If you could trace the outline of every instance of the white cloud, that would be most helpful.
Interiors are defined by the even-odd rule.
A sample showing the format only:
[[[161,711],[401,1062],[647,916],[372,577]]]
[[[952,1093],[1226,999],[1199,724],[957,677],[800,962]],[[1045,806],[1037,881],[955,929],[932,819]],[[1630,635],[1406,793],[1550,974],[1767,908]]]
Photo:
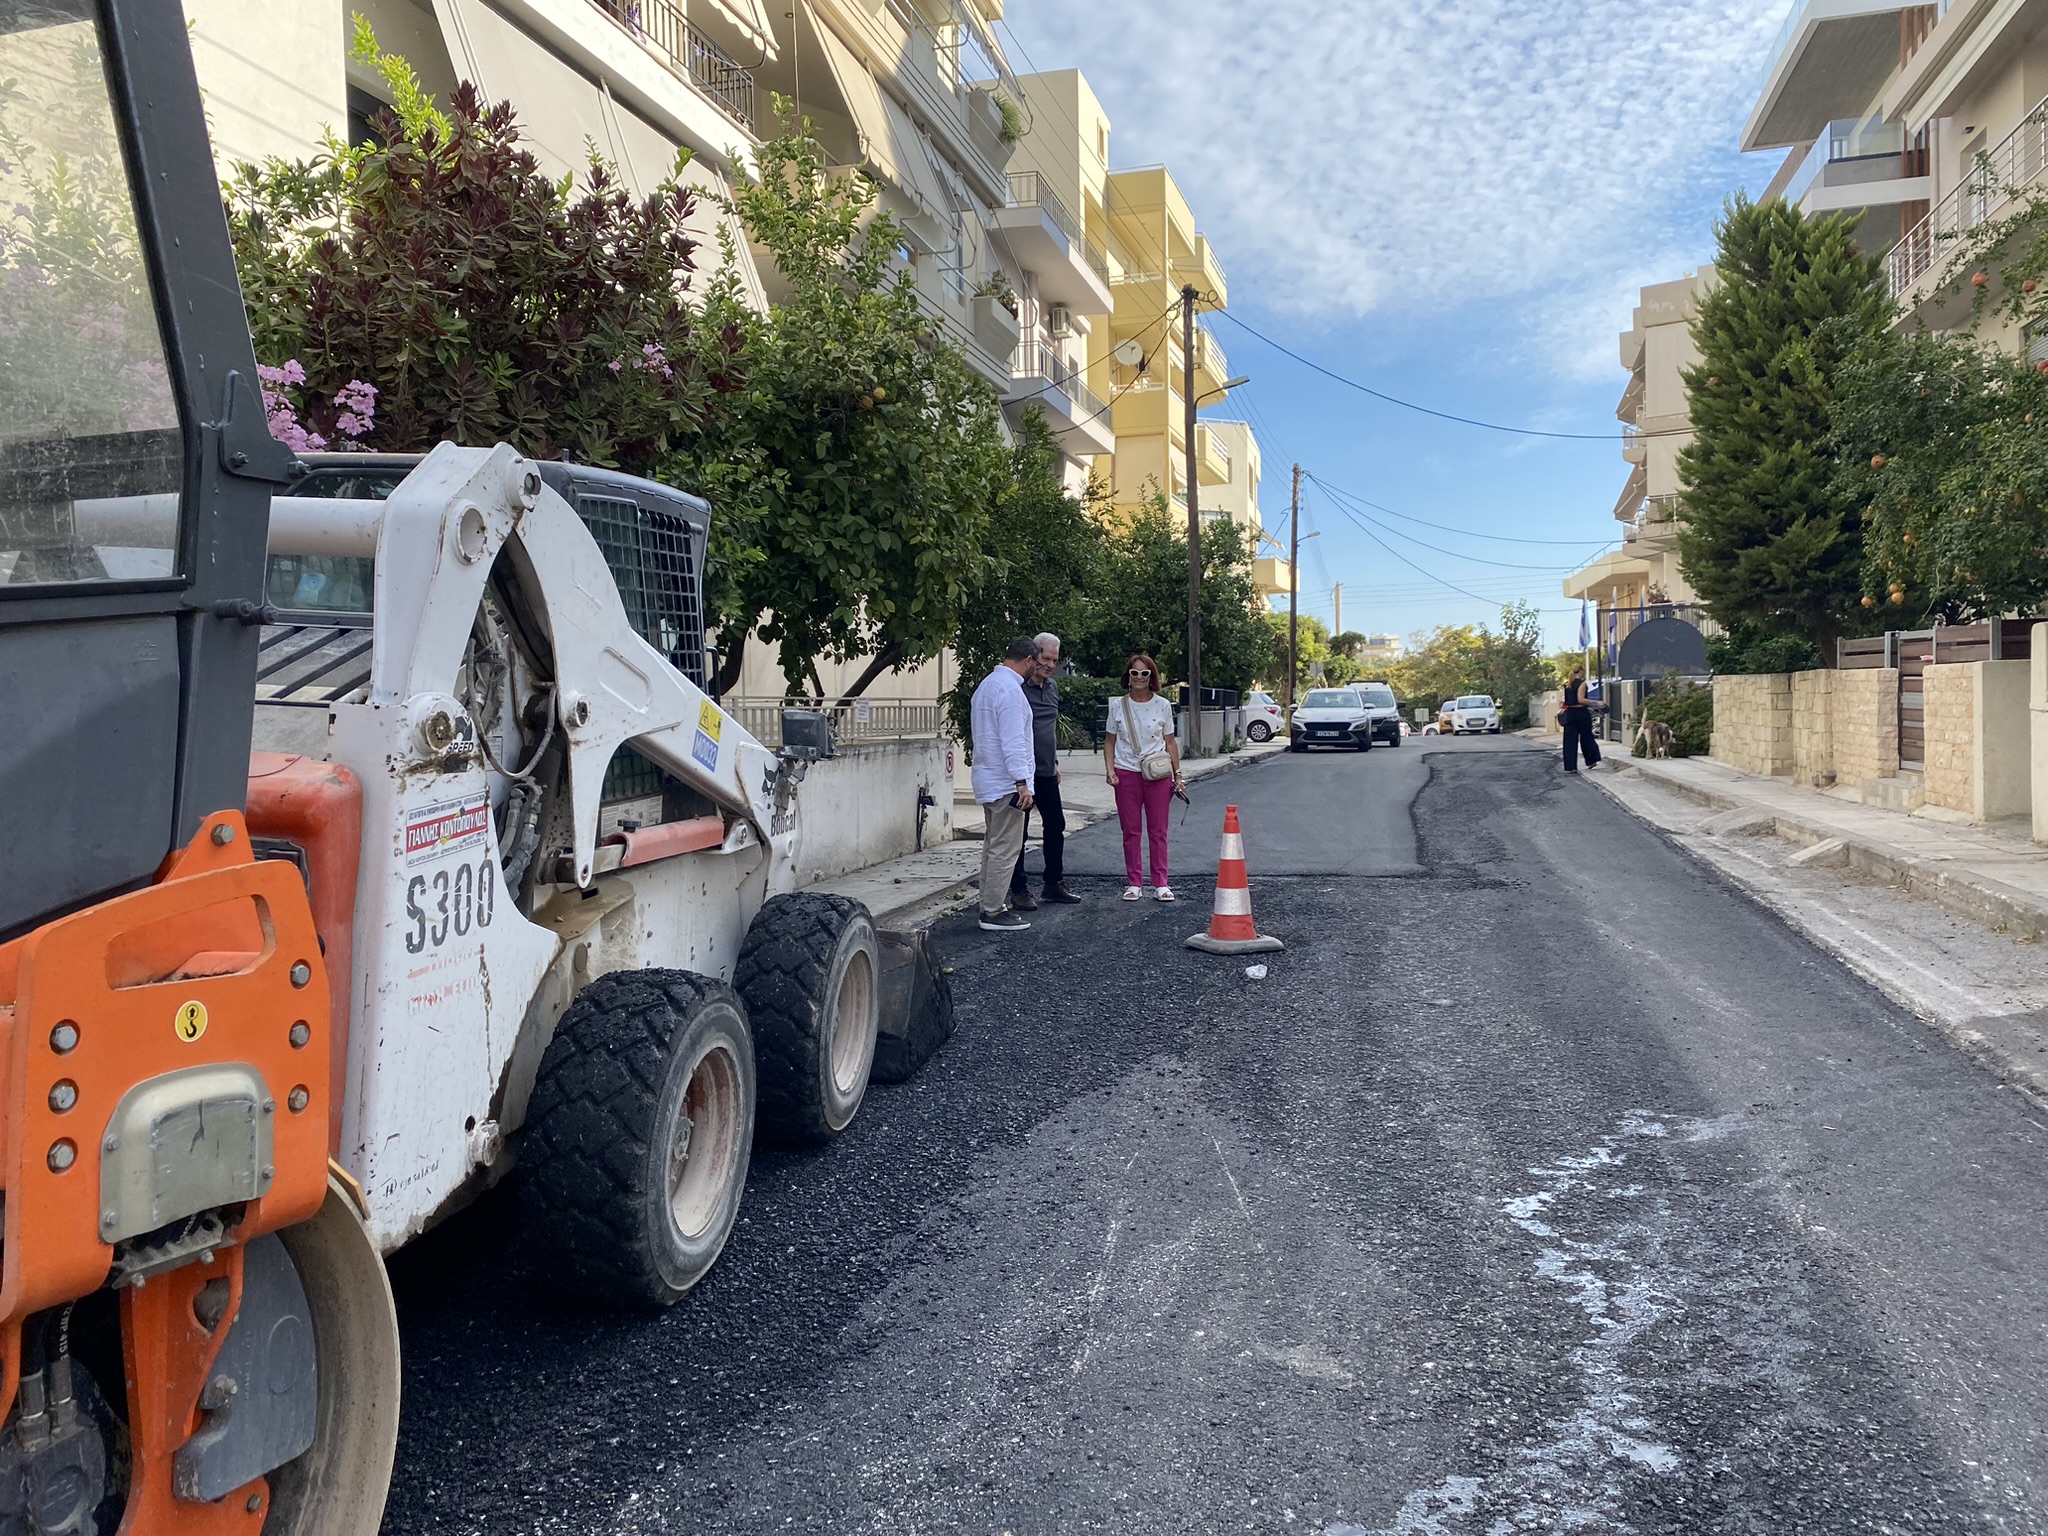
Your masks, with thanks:
[[[1343,319],[1378,313],[1413,318],[1512,299],[1512,350],[1539,349],[1554,365],[1575,373],[1613,371],[1613,333],[1626,324],[1634,284],[1676,276],[1710,247],[1705,225],[1733,171],[1733,143],[1785,0],[1444,0],[1420,4],[1366,0],[1012,0],[1010,20],[1038,68],[1081,66],[1115,123],[1114,163],[1168,162],[1222,256],[1235,290],[1269,307]]]

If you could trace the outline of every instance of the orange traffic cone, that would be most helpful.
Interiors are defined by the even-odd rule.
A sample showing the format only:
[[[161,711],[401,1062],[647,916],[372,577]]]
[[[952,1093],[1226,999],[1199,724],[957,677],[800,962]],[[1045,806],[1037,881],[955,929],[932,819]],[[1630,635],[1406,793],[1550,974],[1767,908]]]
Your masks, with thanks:
[[[1244,853],[1236,806],[1226,808],[1211,924],[1205,932],[1188,938],[1186,946],[1217,954],[1237,954],[1285,950],[1284,943],[1276,937],[1260,935],[1254,926]]]

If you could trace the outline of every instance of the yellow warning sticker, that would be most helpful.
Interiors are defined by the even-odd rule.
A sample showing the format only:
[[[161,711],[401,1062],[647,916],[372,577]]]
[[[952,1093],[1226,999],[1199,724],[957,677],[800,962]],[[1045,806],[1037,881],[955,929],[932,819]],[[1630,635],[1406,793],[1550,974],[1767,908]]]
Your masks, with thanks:
[[[710,737],[714,743],[720,741],[723,715],[721,710],[713,703],[707,700],[700,703],[699,720],[699,730]]]
[[[186,1043],[195,1043],[205,1033],[208,1023],[208,1012],[204,1002],[192,1000],[179,1005],[174,1020],[174,1029],[179,1038]]]

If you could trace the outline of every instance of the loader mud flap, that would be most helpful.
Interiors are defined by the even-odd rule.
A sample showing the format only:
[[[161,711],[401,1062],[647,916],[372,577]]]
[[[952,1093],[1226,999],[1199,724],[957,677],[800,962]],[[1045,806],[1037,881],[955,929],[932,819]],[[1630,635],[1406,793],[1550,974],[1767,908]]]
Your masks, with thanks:
[[[878,931],[880,966],[880,1025],[872,1072],[873,1080],[894,1084],[911,1078],[952,1036],[955,1026],[950,980],[936,958],[928,930],[898,931]]]

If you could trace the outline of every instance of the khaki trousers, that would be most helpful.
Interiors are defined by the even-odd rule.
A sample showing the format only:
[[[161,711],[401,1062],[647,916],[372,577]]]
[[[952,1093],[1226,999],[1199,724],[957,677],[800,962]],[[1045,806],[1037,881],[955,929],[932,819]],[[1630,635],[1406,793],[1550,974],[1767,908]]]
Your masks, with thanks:
[[[1011,877],[1022,851],[1027,814],[1006,798],[982,805],[985,821],[980,883],[980,903],[983,913],[994,915],[1006,907]]]

